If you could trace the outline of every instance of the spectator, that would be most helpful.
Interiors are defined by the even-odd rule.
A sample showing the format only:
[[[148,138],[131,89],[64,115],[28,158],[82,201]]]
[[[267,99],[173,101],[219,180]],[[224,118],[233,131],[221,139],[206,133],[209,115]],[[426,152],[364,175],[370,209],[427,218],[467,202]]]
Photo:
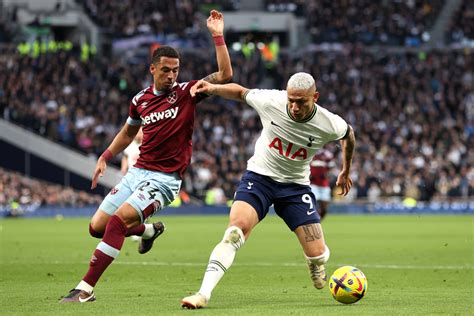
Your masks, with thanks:
[[[298,56],[280,53],[278,66],[272,79],[277,87],[282,88],[289,75],[301,68],[308,69],[324,89],[319,101],[321,105],[336,113],[343,113],[358,133],[357,159],[353,168],[357,197],[366,199],[374,181],[380,190],[380,197],[403,197],[416,176],[420,201],[427,201],[451,197],[473,197],[474,168],[473,153],[474,132],[473,63],[472,54],[462,50],[434,51],[425,54],[377,52],[373,54],[352,46],[350,56],[345,52],[303,52]],[[60,142],[91,155],[97,155],[103,151],[127,115],[126,100],[132,96],[128,93],[141,89],[141,76],[146,70],[139,66],[131,67],[127,73],[124,60],[99,56],[84,63],[72,52],[51,53],[34,58],[16,54],[13,49],[5,49],[0,56],[0,68],[7,70],[0,73],[0,112],[3,118],[20,125],[50,139]],[[252,150],[261,123],[254,112],[237,103],[208,98],[200,107],[195,126],[193,163],[185,175],[184,184],[187,193],[203,201],[211,183],[224,179],[222,187],[227,199],[231,199],[233,192]],[[234,79],[250,87],[260,82],[253,74],[257,72],[258,63],[239,55],[232,59],[237,65]],[[203,59],[203,51],[196,51],[180,66],[183,80],[204,75],[211,65]],[[120,90],[118,78],[126,78],[128,89]],[[335,146],[332,151],[338,161],[339,150]]]
[[[18,173],[0,168],[0,208],[10,210],[11,214],[17,216],[21,215],[25,212],[35,210],[38,206],[55,205],[78,207],[89,205],[95,205],[101,202],[102,196],[92,194],[82,191],[78,191],[71,188],[58,185],[23,176]]]

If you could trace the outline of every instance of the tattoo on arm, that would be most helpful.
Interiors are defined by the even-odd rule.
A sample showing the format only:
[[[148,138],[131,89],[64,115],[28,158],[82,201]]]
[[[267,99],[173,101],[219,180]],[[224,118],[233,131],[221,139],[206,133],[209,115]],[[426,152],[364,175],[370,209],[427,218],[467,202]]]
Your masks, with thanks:
[[[346,141],[344,142],[345,148],[345,157],[344,157],[347,162],[351,161],[353,156],[355,145],[355,137],[354,132],[351,126],[349,125],[348,127],[348,131],[342,140]]]
[[[203,80],[208,82],[211,83],[221,83],[218,80],[218,75],[217,77],[218,73],[216,72],[210,74],[204,78],[203,79]]]
[[[314,241],[322,238],[322,234],[320,226],[315,224],[307,224],[309,225],[304,225],[303,228],[305,236],[305,241],[308,242]]]

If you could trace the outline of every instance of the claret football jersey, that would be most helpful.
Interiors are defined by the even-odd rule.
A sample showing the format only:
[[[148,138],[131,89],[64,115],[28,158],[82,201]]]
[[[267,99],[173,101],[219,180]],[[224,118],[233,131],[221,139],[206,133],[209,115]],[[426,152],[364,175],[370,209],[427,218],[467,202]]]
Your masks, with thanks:
[[[194,80],[189,82],[177,83],[166,93],[155,91],[153,85],[139,92],[130,102],[128,124],[133,125],[142,125],[143,139],[140,148],[140,155],[134,167],[170,173],[178,172],[181,177],[189,164],[192,153],[192,136],[194,124],[196,104],[205,96],[199,94],[192,98],[188,90],[198,81]]]

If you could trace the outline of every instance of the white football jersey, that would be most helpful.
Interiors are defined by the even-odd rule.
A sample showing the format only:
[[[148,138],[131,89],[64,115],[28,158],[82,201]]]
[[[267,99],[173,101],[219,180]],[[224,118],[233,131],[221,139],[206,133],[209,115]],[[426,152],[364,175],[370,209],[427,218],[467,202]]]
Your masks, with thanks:
[[[128,158],[128,166],[129,168],[134,166],[137,161],[139,157],[140,152],[139,147],[140,147],[140,143],[138,143],[134,140],[124,151],[124,153]]]
[[[345,136],[349,125],[339,116],[316,104],[315,110],[308,119],[303,122],[294,121],[289,114],[287,107],[287,92],[279,90],[269,90],[251,89],[245,97],[246,102],[258,112],[263,126],[262,132],[256,142],[254,154],[248,161],[247,169],[262,175],[268,176],[276,181],[284,183],[293,183],[309,185],[310,163],[317,150],[322,148],[326,143],[340,139]]]

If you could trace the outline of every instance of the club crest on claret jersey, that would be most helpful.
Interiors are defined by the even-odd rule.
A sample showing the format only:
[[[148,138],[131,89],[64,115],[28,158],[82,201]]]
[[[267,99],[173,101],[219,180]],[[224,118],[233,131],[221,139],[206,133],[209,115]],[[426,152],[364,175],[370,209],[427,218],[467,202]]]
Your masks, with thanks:
[[[176,91],[171,92],[167,97],[167,101],[171,104],[174,104],[177,100],[177,95]]]

